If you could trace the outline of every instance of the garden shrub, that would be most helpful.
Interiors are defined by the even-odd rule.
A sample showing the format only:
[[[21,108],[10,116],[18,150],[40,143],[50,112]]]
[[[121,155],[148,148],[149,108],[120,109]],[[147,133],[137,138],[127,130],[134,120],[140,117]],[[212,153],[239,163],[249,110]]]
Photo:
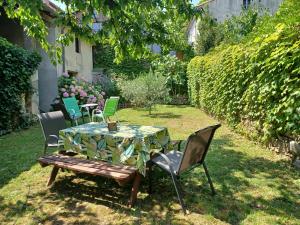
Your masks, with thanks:
[[[128,101],[135,106],[140,107],[145,107],[149,110],[149,114],[151,114],[152,107],[156,104],[160,103],[164,103],[168,97],[169,90],[166,86],[166,78],[161,75],[162,74],[152,72],[150,69],[150,72],[142,75],[137,78],[133,80],[123,81],[119,83],[119,87],[121,91],[121,95]]]
[[[91,103],[95,103],[99,105],[99,108],[103,108],[105,102],[104,97],[106,93],[102,91],[101,92],[101,87],[98,83],[98,85],[93,85],[90,83],[77,79],[73,76],[68,74],[69,73],[64,73],[59,77],[58,84],[59,97],[60,99],[70,97],[75,97],[78,101],[79,105]]]
[[[134,79],[138,75],[141,73],[148,72],[150,68],[150,61],[147,59],[137,59],[125,58],[122,62],[118,64],[114,62],[115,53],[113,48],[111,46],[107,45],[97,45],[94,49],[94,68],[103,68],[105,73],[110,73],[117,74],[120,76],[124,77],[126,79]]]
[[[27,119],[28,117],[22,106],[24,94],[30,95],[33,91],[31,80],[31,76],[33,75],[41,61],[41,57],[37,53],[28,51],[22,48],[17,46],[10,43],[4,38],[0,38],[0,96],[1,94],[0,103],[0,130],[6,130],[8,131],[27,126],[28,121]]]
[[[285,0],[277,13],[274,17],[266,19],[247,36],[243,41],[238,44],[223,44],[204,56],[198,56],[191,60],[188,66],[188,83],[191,102],[217,117],[227,121],[231,125],[242,130],[251,137],[268,143],[273,140],[283,137],[291,137],[300,135],[300,22],[300,2],[296,0]]]
[[[224,21],[225,22],[220,23],[214,18],[209,14],[208,9],[204,10],[198,23],[197,29],[199,34],[196,41],[195,46],[195,52],[199,55],[204,55],[217,46],[222,42],[225,43],[236,43],[240,41],[244,37],[249,34],[253,30],[255,26],[261,22],[263,18],[267,16],[266,10],[262,8],[258,5],[255,4],[246,9],[243,9],[239,15],[234,15]]]
[[[156,59],[151,62],[151,68],[155,73],[165,77],[166,79],[166,87],[170,90],[170,94],[172,98],[176,97],[177,96],[187,95],[187,75],[186,73],[187,63],[183,61],[177,59],[175,56],[165,55],[166,56],[161,56],[156,58]]]
[[[114,57],[114,53],[113,49],[109,46],[103,46],[99,45],[94,49],[95,61],[95,66],[103,69],[106,76],[111,79],[111,83],[110,88],[106,90],[108,94],[113,94],[115,95],[120,93],[118,88],[115,88],[121,85],[114,85],[120,82],[126,80],[132,80],[144,74],[149,72],[150,66],[154,73],[159,73],[166,78],[166,85],[170,91],[171,98],[169,103],[183,104],[187,103],[187,77],[186,72],[187,62],[179,60],[176,57],[168,55],[154,55],[146,59],[141,59],[137,60],[133,59],[125,59],[119,64],[113,63]]]

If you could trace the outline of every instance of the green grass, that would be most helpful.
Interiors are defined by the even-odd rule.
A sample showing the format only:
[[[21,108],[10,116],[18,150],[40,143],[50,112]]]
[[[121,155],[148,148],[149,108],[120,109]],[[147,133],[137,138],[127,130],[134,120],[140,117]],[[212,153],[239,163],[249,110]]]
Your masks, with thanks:
[[[135,209],[126,208],[130,187],[119,187],[115,182],[106,179],[87,176],[76,176],[72,173],[60,172],[56,181],[50,189],[45,186],[51,168],[41,168],[36,160],[43,153],[43,139],[40,127],[36,125],[30,129],[0,137],[0,224],[116,224],[246,224],[280,224],[285,225],[300,224],[300,173],[291,167],[288,159],[269,150],[262,146],[236,134],[224,125],[218,130],[207,156],[207,164],[218,194],[212,198],[202,167],[197,169],[182,178],[185,202],[190,212],[188,216],[184,216],[180,209],[170,178],[156,169],[154,180],[154,192],[150,197],[147,193],[147,179],[143,181]],[[189,134],[197,129],[217,122],[201,111],[192,107],[158,106],[151,117],[143,110],[124,109],[119,112],[119,119],[124,123],[151,125],[160,125],[168,127],[172,139],[185,139]]]

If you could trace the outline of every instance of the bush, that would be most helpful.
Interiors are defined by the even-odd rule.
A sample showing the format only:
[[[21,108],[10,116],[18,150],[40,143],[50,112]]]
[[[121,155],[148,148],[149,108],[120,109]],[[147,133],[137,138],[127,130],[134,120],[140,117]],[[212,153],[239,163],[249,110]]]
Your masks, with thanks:
[[[299,34],[300,8],[300,2],[296,0],[285,0],[275,17],[264,21],[239,44],[231,45],[222,45],[206,55],[195,57],[188,65],[188,79],[189,92],[192,103],[206,110],[217,117],[225,120],[235,127],[242,129],[250,136],[256,139],[267,142],[286,136],[295,136],[300,134],[300,78],[300,38]]]
[[[236,43],[238,42],[252,31],[257,24],[267,15],[265,10],[261,8],[257,5],[253,5],[246,9],[243,9],[239,16],[233,16],[221,23],[218,23],[209,13],[207,9],[202,14],[197,27],[199,35],[198,34],[197,39],[195,45],[195,50],[196,54],[200,55],[204,55],[217,46],[222,42],[225,43]]]
[[[151,66],[152,70],[157,74],[161,74],[160,75],[166,78],[166,87],[170,90],[169,93],[172,98],[177,99],[184,98],[181,96],[186,96],[187,94],[187,75],[186,73],[187,63],[183,61],[179,60],[175,57],[174,56],[166,55],[167,56],[162,56],[152,61]]]
[[[78,101],[79,104],[95,103],[99,105],[99,108],[103,109],[104,103],[104,98],[105,92],[101,91],[101,86],[99,85],[93,85],[87,82],[76,79],[74,76],[70,76],[69,74],[65,73],[59,78],[58,82],[59,96],[60,99],[66,97],[75,97]]]
[[[217,22],[209,13],[206,9],[201,16],[200,20],[199,20],[197,28],[199,35],[197,35],[197,37],[195,45],[195,50],[196,54],[201,55],[203,55],[207,53],[210,49],[215,47],[216,46],[220,43],[221,39],[220,31],[218,30],[218,26]]]
[[[152,107],[156,104],[165,102],[168,97],[168,89],[165,84],[166,84],[166,78],[160,75],[161,74],[153,73],[150,69],[150,72],[146,74],[142,75],[137,78],[133,80],[123,81],[119,83],[119,87],[121,91],[122,96],[129,101],[134,105],[138,107],[145,107],[149,110],[149,114],[151,114]]]
[[[137,74],[148,72],[150,68],[150,64],[149,60],[145,59],[141,59],[137,60],[138,59],[125,58],[120,64],[114,63],[114,59],[115,55],[114,49],[110,46],[106,45],[105,46],[101,45],[97,45],[94,49],[94,68],[102,68],[106,74],[108,73],[117,74],[120,76],[124,77],[126,79],[135,79]]]
[[[28,121],[25,119],[24,111],[22,107],[23,98],[25,94],[30,95],[33,91],[31,81],[31,76],[33,75],[41,61],[41,57],[37,53],[28,51],[10,43],[4,38],[0,38],[0,96],[1,94],[0,103],[0,130],[13,130],[17,128],[26,126]]]

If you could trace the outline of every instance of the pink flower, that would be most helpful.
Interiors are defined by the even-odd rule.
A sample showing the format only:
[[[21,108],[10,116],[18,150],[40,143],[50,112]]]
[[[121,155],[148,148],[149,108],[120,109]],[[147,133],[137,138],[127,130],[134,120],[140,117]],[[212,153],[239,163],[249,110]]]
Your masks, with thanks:
[[[69,97],[69,94],[66,92],[64,92],[63,94],[63,98],[64,96],[65,98]]]
[[[81,98],[82,97],[86,97],[87,95],[87,93],[85,91],[81,90],[80,93]]]
[[[76,92],[75,88],[71,88],[71,92],[74,93]]]
[[[67,78],[69,77],[69,74],[66,72],[65,71],[62,75]]]
[[[105,96],[106,94],[103,90],[101,93],[102,96]]]

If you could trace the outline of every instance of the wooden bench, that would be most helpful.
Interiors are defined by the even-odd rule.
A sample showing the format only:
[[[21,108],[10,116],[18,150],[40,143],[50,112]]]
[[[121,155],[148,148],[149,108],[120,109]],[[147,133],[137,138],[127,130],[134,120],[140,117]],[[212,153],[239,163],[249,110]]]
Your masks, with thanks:
[[[134,179],[129,202],[128,201],[129,207],[133,206],[136,200],[139,186],[141,179],[141,175],[137,172],[136,168],[128,166],[122,165],[113,165],[109,163],[101,161],[89,160],[78,158],[61,155],[50,155],[48,156],[44,156],[38,159],[39,163],[43,167],[50,165],[53,165],[53,168],[50,177],[46,186],[50,186],[54,181],[57,175],[59,169],[67,169],[76,172],[84,173],[113,179],[121,186]]]

